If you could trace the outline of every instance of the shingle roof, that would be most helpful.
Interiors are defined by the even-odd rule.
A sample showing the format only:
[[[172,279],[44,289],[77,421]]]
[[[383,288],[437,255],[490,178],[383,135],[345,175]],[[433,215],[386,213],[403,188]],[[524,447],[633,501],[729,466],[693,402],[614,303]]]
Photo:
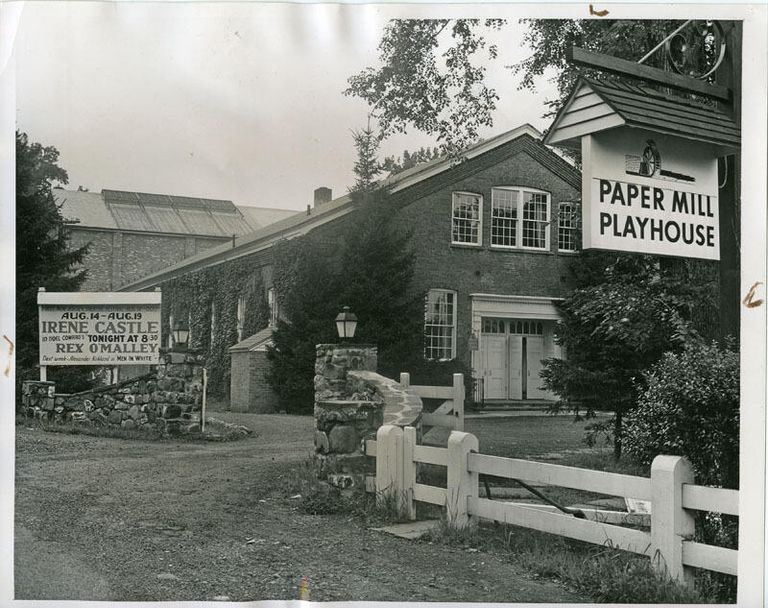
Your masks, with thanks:
[[[587,108],[572,106],[573,101],[590,89],[605,103],[626,126],[651,130],[687,139],[709,143],[731,149],[739,148],[741,140],[740,128],[722,106],[712,103],[706,103],[676,95],[670,95],[652,87],[620,82],[606,82],[591,78],[581,78],[571,96],[555,119],[544,143],[558,142],[558,130],[562,123],[573,123],[572,115],[581,112],[587,115]]]
[[[264,346],[272,341],[272,336],[273,330],[270,326],[261,330],[255,334],[242,340],[229,348],[229,352],[245,352],[257,349]]]
[[[295,215],[297,211],[280,209],[236,206],[230,201],[111,190],[104,190],[100,193],[54,189],[55,200],[61,205],[62,216],[84,227],[133,231],[222,237],[241,236],[251,233],[279,220]]]

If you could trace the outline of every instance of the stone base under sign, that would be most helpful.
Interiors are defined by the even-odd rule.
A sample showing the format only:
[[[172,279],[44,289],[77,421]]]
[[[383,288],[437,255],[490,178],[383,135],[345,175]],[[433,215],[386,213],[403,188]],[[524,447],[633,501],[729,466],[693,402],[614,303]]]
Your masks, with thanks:
[[[110,426],[149,431],[158,431],[164,434],[181,434],[199,432],[202,398],[204,359],[198,355],[186,353],[167,353],[151,373],[111,385],[76,394],[56,394],[53,382],[25,381],[22,386],[21,408],[24,415],[57,422],[99,426]]]

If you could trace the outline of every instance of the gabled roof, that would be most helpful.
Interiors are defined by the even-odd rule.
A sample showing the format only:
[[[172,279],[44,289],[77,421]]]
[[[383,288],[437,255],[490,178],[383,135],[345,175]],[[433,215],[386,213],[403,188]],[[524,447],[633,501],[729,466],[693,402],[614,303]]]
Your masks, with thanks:
[[[545,144],[576,145],[583,135],[623,126],[646,129],[691,140],[711,144],[728,152],[738,149],[741,141],[740,128],[723,108],[713,103],[706,103],[674,95],[668,95],[654,88],[626,83],[606,82],[582,77],[577,83],[567,102],[557,115],[544,140]]]
[[[87,228],[186,235],[192,235],[230,238],[234,234],[239,236],[250,233],[267,225],[296,213],[292,210],[236,206],[231,201],[111,190],[104,190],[100,193],[54,189],[55,201],[60,204],[63,217],[76,223],[78,227]]]
[[[255,334],[242,340],[229,348],[229,352],[245,352],[257,350],[265,350],[267,345],[271,345],[273,331],[272,327],[266,327]]]
[[[319,226],[342,217],[354,209],[352,197],[347,194],[341,197],[279,221],[238,239],[234,242],[215,246],[150,275],[121,287],[118,291],[134,291],[152,288],[169,279],[206,267],[266,250],[278,241],[302,235]],[[462,172],[469,166],[469,162],[507,144],[516,152],[523,150],[539,162],[547,165],[553,172],[578,189],[582,183],[578,170],[542,144],[540,140],[542,134],[530,125],[526,124],[476,144],[464,152],[459,159],[445,157],[421,164],[380,181],[376,185],[377,189],[385,189],[391,193],[402,192],[418,184],[426,183],[432,178],[452,170]]]

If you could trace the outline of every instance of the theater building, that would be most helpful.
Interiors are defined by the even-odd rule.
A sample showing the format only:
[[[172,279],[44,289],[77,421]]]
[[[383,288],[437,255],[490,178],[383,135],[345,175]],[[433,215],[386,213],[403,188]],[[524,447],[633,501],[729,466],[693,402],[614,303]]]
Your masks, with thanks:
[[[561,354],[554,340],[554,328],[558,318],[556,303],[570,291],[568,266],[576,254],[581,181],[580,172],[541,142],[541,134],[528,124],[481,142],[465,152],[461,160],[442,159],[419,165],[380,182],[378,186],[388,190],[395,226],[410,232],[415,259],[412,289],[426,294],[424,322],[425,358],[439,360],[459,359],[471,366],[485,400],[546,400],[555,398],[542,389],[539,375],[543,359]],[[309,233],[332,241],[345,217],[356,209],[349,195],[331,200],[328,188],[319,188],[312,207],[228,244],[215,246],[123,286],[127,290],[150,290],[212,268],[247,267],[242,284],[257,285],[270,310],[262,316],[265,327],[279,315],[272,273],[277,244]],[[264,351],[270,333],[230,331],[226,346],[249,369],[229,369],[232,409],[269,412],[274,402],[264,391],[262,369],[242,353]],[[207,315],[211,322],[209,345],[214,344],[222,306],[230,306],[240,329],[250,314],[241,297],[218,301],[213,295]]]
[[[108,190],[97,192],[56,188],[53,192],[63,217],[71,222],[68,226],[72,246],[77,248],[90,243],[90,249],[83,262],[88,274],[81,291],[111,291],[142,277],[179,262],[185,258],[254,231],[293,214],[295,211],[251,206],[235,206],[232,201],[148,193]]]

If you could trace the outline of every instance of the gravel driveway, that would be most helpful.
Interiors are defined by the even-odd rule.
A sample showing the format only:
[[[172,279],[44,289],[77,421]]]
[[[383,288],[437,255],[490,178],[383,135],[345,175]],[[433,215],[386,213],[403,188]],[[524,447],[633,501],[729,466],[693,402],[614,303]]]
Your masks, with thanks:
[[[306,417],[213,414],[251,426],[257,433],[246,440],[228,443],[150,442],[47,433],[18,425],[16,437],[15,599],[164,600],[228,599],[233,601],[297,598],[301,575],[309,576],[311,600],[391,600],[533,602],[572,602],[587,601],[554,583],[534,581],[500,556],[404,540],[368,530],[356,519],[342,515],[305,515],[283,486],[292,469],[310,457],[313,419]]]

